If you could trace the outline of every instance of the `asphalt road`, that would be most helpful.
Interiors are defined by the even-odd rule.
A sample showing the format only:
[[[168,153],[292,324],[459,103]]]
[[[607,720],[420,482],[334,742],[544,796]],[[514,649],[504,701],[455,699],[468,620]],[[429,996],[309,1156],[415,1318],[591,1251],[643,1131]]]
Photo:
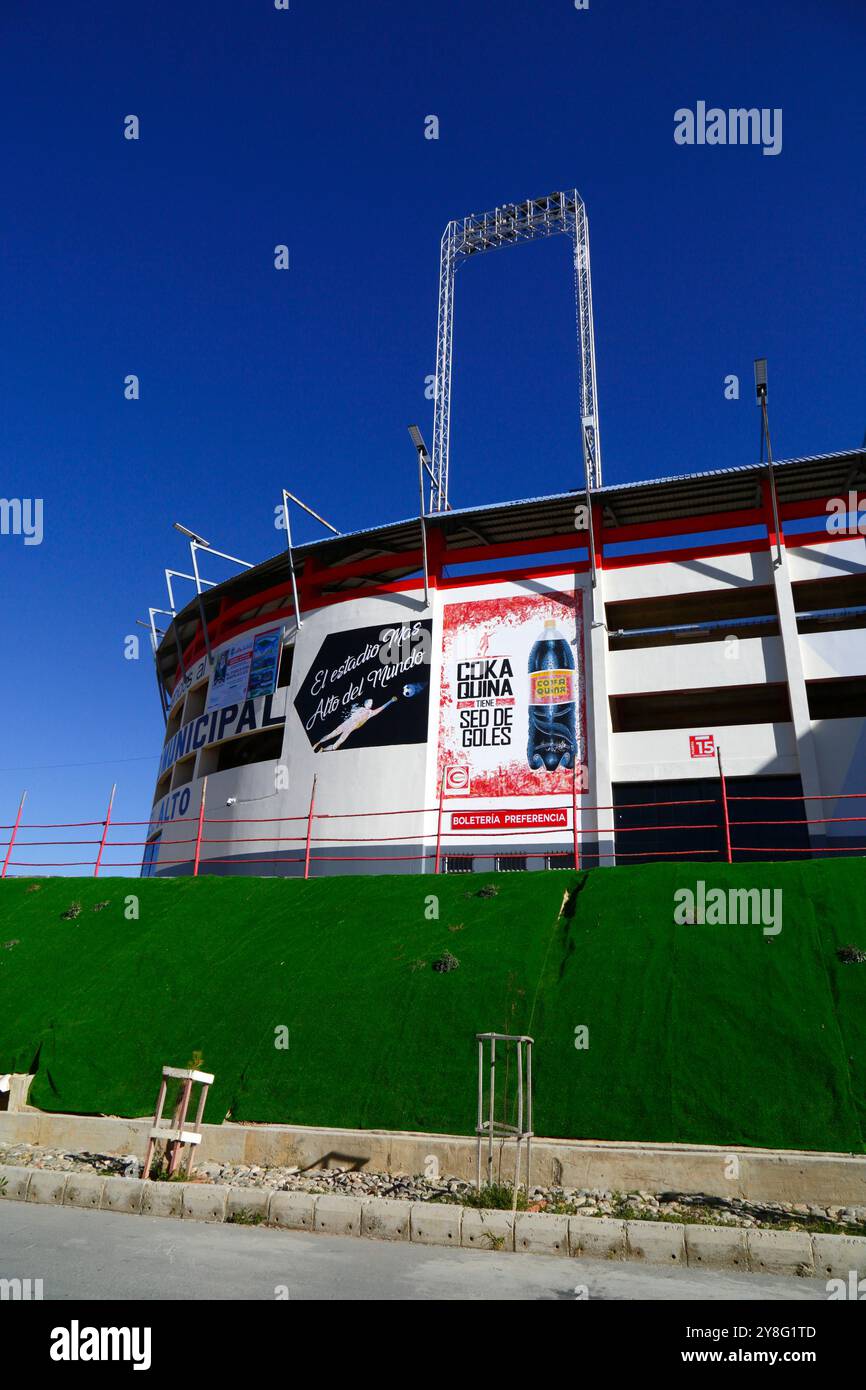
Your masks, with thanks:
[[[0,1203],[0,1278],[42,1278],[45,1300],[162,1299],[221,1300],[416,1300],[573,1300],[580,1297],[604,1300],[827,1300],[824,1280],[742,1275],[530,1255],[500,1254],[299,1233],[10,1202]]]

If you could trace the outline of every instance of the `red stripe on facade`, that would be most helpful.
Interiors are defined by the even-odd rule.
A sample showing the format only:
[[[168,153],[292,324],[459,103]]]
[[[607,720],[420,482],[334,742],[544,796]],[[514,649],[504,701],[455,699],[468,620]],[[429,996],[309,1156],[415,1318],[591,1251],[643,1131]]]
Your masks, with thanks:
[[[767,551],[776,545],[768,481],[762,483],[763,507],[754,509],[624,527],[603,527],[601,503],[593,505],[593,520],[597,567],[609,570],[661,564],[685,564],[697,559]],[[586,546],[589,538],[586,531],[462,549],[447,549],[440,531],[432,526],[428,532],[429,578],[431,588],[445,589],[583,574],[589,570],[589,559],[474,574],[445,578],[441,567]],[[421,549],[389,557],[368,557],[348,565],[325,567],[308,554],[298,580],[300,607],[306,613],[357,598],[423,590],[423,578],[378,583],[330,594],[322,594],[322,584],[373,575],[394,564],[420,568],[423,562]],[[234,602],[221,601],[218,615],[208,624],[212,649],[252,629],[295,617],[291,586],[289,580]],[[604,553],[604,544],[655,539],[661,537],[688,534],[709,526],[715,530],[766,524],[768,537],[746,542],[741,540],[616,556]],[[852,540],[848,533],[833,534],[822,530],[781,538],[788,549]],[[781,520],[819,515],[827,499],[817,499],[780,506]],[[184,666],[191,667],[206,653],[200,626],[183,651]],[[280,599],[279,607],[266,614],[241,615]]]

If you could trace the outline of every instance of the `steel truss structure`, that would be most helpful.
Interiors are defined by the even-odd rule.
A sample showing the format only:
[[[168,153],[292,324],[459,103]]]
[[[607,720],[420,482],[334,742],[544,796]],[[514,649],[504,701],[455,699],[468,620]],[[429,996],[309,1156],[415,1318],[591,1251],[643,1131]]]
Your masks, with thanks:
[[[475,255],[505,246],[561,234],[570,235],[573,243],[578,342],[581,366],[580,397],[583,460],[586,491],[601,485],[602,479],[598,416],[588,223],[584,204],[576,189],[520,203],[504,205],[491,212],[449,222],[441,241],[432,479],[430,490],[430,512],[438,512],[448,509],[448,489],[455,275],[459,266]]]

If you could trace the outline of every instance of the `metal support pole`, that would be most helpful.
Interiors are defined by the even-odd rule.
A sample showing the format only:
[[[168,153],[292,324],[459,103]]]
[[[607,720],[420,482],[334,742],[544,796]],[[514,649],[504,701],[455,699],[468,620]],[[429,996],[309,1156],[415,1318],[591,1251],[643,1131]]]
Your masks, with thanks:
[[[721,750],[717,747],[717,757],[721,787],[723,816],[727,863],[732,864],[732,854],[729,816],[725,777],[722,769]]]
[[[434,874],[440,874],[441,852],[441,841],[445,774],[443,773],[440,783],[440,789],[438,810],[437,831]]]
[[[24,791],[21,796],[15,823],[12,829],[11,835],[8,844],[0,878],[5,879],[17,833],[20,826],[23,808],[27,793]]]
[[[493,1140],[494,1118],[495,1069],[496,1040],[494,1036],[491,1040],[491,1049],[489,1099],[488,1149],[487,1172],[487,1184],[492,1186],[493,1176]]]
[[[199,544],[195,541],[190,541],[190,546],[195,584],[197,593],[200,617],[208,662],[213,666],[213,658],[203,600],[201,582],[197,564],[196,551]]]
[[[576,870],[580,868],[579,847],[578,822],[577,783],[577,763],[575,763],[573,770],[573,803],[572,807],[573,827],[573,846],[574,866]]]
[[[168,704],[161,679],[158,665],[155,658],[155,671],[162,710],[165,724],[167,725],[168,719]]]
[[[516,1210],[517,1198],[522,1184],[529,1193],[531,1186],[532,1093],[532,1070],[531,1063],[533,1039],[528,1035],[516,1035],[491,1032],[475,1034],[478,1044],[478,1082],[476,1128],[476,1187],[480,1192],[482,1165],[481,1159],[482,1141],[487,1137],[487,1183],[494,1182],[494,1146],[497,1140],[500,1145],[499,1173],[501,1178],[502,1141],[513,1138],[516,1144],[512,1210]],[[497,1122],[495,1117],[496,1043],[502,1041],[505,1045],[506,1083],[503,1104],[504,1119]],[[509,1053],[508,1044],[516,1045],[517,1085],[516,1124],[507,1123],[509,1113],[507,1086]],[[488,1093],[485,1100],[484,1079],[484,1046],[490,1044]],[[525,1179],[522,1183],[523,1163],[522,1143],[526,1141]]]
[[[312,784],[307,827],[304,870],[304,880],[309,878],[311,840],[312,825],[313,821],[315,797],[316,783],[317,778],[314,776]]]
[[[291,495],[283,488],[283,506],[284,522],[286,534],[291,584],[292,588],[296,627],[299,629],[302,625],[296,578],[293,557],[288,500]]]
[[[476,1187],[479,1192],[481,1188],[481,1159],[483,1116],[483,1041],[479,1036],[478,1043],[478,1097],[476,1130],[477,1138],[476,1167],[477,1171],[476,1180]]]
[[[200,863],[200,855],[205,817],[206,792],[207,784],[207,776],[205,776],[202,783],[201,797],[197,828],[194,858],[193,876],[198,876]]]
[[[778,509],[778,502],[776,490],[774,466],[772,455],[768,416],[767,398],[765,394],[761,400],[762,428],[762,434],[766,444],[768,469],[776,545],[776,565],[782,565],[782,532]]]
[[[591,585],[594,590],[597,584],[597,575],[596,552],[591,485],[589,432],[592,422],[584,418],[582,424],[584,479],[587,511],[588,517],[588,543]]]
[[[170,612],[171,616],[176,616],[176,607],[173,593],[172,578],[180,578],[195,583],[200,587],[217,588],[216,582],[204,580],[199,574],[198,580],[195,573],[191,574],[167,568],[164,571],[167,587],[170,606],[170,610],[153,610],[164,613]],[[214,554],[219,552],[214,552],[208,548],[208,552]],[[237,561],[242,565],[244,562]]]
[[[176,572],[166,568],[164,572],[171,617],[176,617],[177,611],[173,593],[172,582],[171,584],[172,577]]]
[[[178,660],[182,678],[185,679],[187,674],[183,656],[183,652],[176,620],[176,615],[172,615],[172,621],[171,625],[173,632],[176,648],[178,656]]]
[[[513,1187],[512,1211],[516,1212],[520,1175],[521,1147],[523,1132],[523,1111],[524,1107],[523,1092],[523,1049],[522,1039],[517,1040],[517,1060],[518,1108],[517,1125],[518,1129],[516,1147],[515,1173]]]
[[[429,606],[429,583],[428,560],[427,537],[424,504],[424,473],[422,455],[419,449],[418,454],[419,488],[420,496],[420,520],[422,541],[423,561],[425,606]]]
[[[165,614],[166,610],[159,610],[151,607],[148,609],[149,617],[149,621],[148,625],[150,630],[151,636],[152,650],[156,656],[159,645],[159,636],[165,636],[164,631],[158,634],[155,622],[155,615],[157,612]],[[168,616],[175,616],[172,613]]]
[[[284,496],[298,505],[316,520],[334,534],[338,536],[342,534],[338,529],[334,527],[300,499],[287,490],[283,489]]]
[[[532,1052],[533,1042],[532,1038],[527,1038],[527,1150],[526,1179],[527,1197],[531,1189],[531,1145],[533,1132],[532,1103],[533,1092],[532,1085]]]
[[[112,810],[116,789],[116,783],[112,789],[106,816],[103,826],[103,831],[98,853],[94,869],[94,877],[98,877],[111,819]]]

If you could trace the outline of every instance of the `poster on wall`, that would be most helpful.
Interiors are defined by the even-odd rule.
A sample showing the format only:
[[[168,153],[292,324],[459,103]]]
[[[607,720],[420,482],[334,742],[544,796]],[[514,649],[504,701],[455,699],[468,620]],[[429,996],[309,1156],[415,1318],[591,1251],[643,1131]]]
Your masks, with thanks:
[[[247,693],[247,698],[252,700],[275,692],[277,683],[281,650],[282,628],[257,635],[253,645]]]
[[[225,646],[216,659],[206,706],[207,712],[273,693],[276,689],[280,656],[282,628],[278,628],[255,636],[243,636]]]
[[[426,742],[427,734],[431,638],[431,621],[420,620],[398,626],[367,627],[326,635],[293,703],[315,753],[322,753],[367,747],[383,747]]]
[[[447,796],[498,797],[513,795],[571,792],[575,779],[579,794],[587,791],[582,606],[582,592],[548,592],[454,602],[444,606],[438,776]]]

